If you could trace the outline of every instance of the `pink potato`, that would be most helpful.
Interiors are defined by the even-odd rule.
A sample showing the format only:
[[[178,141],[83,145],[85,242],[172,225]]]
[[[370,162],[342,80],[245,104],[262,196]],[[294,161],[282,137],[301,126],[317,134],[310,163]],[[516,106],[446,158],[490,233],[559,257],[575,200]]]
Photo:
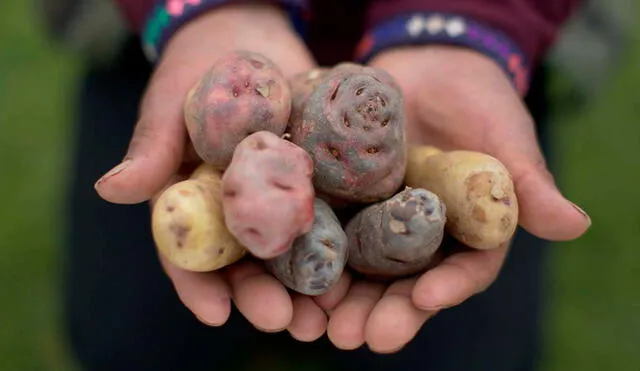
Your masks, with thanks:
[[[310,70],[296,74],[288,79],[291,95],[291,108],[289,122],[287,129],[288,133],[291,129],[291,125],[301,122],[304,109],[306,102],[331,69],[324,67],[317,67]]]
[[[185,122],[189,136],[196,152],[201,159],[219,169],[225,169],[230,162],[235,148],[246,136],[258,131],[268,131],[281,136],[286,128],[291,109],[291,96],[289,86],[280,69],[270,60],[260,54],[243,51],[234,51],[219,59],[194,86],[187,95],[184,107]]]
[[[223,207],[227,228],[254,256],[263,259],[273,258],[288,251],[296,238],[310,231],[314,220],[314,200],[315,194],[312,183],[313,162],[307,152],[292,143],[266,131],[259,131],[247,137],[237,146],[230,164],[222,177]]]
[[[290,86],[292,104],[291,113],[297,112],[301,112],[307,100],[331,69],[324,67],[318,67],[307,71],[296,74],[289,79],[289,88]]]

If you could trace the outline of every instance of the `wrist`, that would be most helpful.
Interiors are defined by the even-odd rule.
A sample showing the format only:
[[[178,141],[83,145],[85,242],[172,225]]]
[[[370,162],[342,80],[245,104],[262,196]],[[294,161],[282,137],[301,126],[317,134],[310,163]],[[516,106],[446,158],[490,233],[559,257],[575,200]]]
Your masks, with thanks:
[[[357,53],[357,57],[360,62],[366,63],[372,58],[388,49],[396,49],[400,47],[445,45],[449,45],[471,50],[492,60],[506,75],[520,94],[524,95],[528,89],[529,81],[528,63],[522,50],[506,35],[499,31],[461,15],[435,12],[415,12],[397,16],[378,25],[372,29],[362,38]]]
[[[279,9],[265,5],[236,4],[218,8],[214,11],[207,12],[187,23],[176,32],[167,43],[163,53],[156,66],[142,104],[142,110],[181,112],[170,107],[151,107],[152,102],[160,102],[180,105],[188,91],[215,61],[225,54],[234,50],[245,50],[261,54],[270,59],[278,66],[286,77],[311,69],[315,64],[312,57],[297,34],[293,31],[285,15]],[[182,119],[175,116],[176,121]]]
[[[183,29],[199,28],[193,24],[207,24],[205,33],[199,35],[200,38],[209,38],[213,35],[224,33],[226,37],[235,40],[241,39],[243,34],[252,34],[258,36],[262,33],[268,33],[274,30],[286,29],[290,33],[304,34],[304,20],[308,11],[307,0],[156,0],[156,5],[149,14],[141,37],[143,49],[149,61],[156,62],[161,59],[169,46],[178,34],[184,34]],[[217,25],[205,21],[212,18],[216,20]]]
[[[207,68],[222,54],[235,50],[242,49],[263,54],[275,62],[286,75],[297,73],[314,66],[313,60],[300,37],[293,29],[285,12],[277,6],[266,4],[249,4],[226,5],[207,12],[191,20],[174,33],[168,41],[158,62],[158,69],[175,68],[197,71],[202,71]]]
[[[491,75],[493,79],[499,78],[509,84],[508,78],[503,72],[500,65],[487,55],[472,49],[454,45],[440,44],[426,44],[424,45],[403,45],[387,48],[374,55],[368,60],[368,64],[396,71],[400,69],[407,69],[407,73],[422,74],[431,71],[438,71],[443,81],[459,80],[455,77],[481,74],[486,77]]]

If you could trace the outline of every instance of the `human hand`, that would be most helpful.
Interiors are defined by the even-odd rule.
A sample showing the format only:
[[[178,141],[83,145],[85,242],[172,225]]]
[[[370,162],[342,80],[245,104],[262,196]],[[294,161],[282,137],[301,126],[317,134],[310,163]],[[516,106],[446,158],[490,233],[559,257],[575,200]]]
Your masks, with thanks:
[[[243,49],[262,54],[274,61],[287,76],[311,69],[316,65],[300,40],[296,37],[283,12],[270,5],[245,4],[224,6],[201,16],[187,24],[173,36],[153,74],[140,107],[139,116],[124,162],[102,177],[95,185],[98,194],[107,201],[120,204],[130,204],[153,200],[168,186],[185,177],[200,160],[189,141],[183,118],[183,104],[188,91],[216,59],[235,49]],[[308,297],[290,296],[281,284],[264,270],[261,265],[247,259],[226,269],[210,273],[195,273],[182,270],[160,257],[163,266],[181,300],[202,322],[216,326],[224,324],[229,317],[232,301],[254,326],[265,331],[277,331],[292,326],[290,330],[302,339],[313,338],[325,332],[326,317],[320,308]],[[312,326],[299,326],[300,318]]]
[[[433,145],[445,150],[464,149],[488,153],[503,162],[513,176],[520,209],[519,222],[523,228],[541,238],[557,241],[576,239],[590,227],[590,219],[582,210],[564,198],[554,183],[538,145],[532,118],[507,77],[495,62],[474,51],[449,46],[421,46],[394,49],[380,54],[369,64],[385,70],[397,80],[405,96],[406,126],[408,140],[413,143]],[[464,247],[448,256],[435,267],[419,277],[400,280],[389,285],[354,280],[345,298],[331,311],[327,332],[331,341],[339,348],[354,349],[366,343],[373,351],[383,353],[397,351],[409,342],[428,319],[442,309],[460,304],[470,297],[485,290],[496,278],[508,252],[508,245],[503,245],[491,250],[474,250]]]

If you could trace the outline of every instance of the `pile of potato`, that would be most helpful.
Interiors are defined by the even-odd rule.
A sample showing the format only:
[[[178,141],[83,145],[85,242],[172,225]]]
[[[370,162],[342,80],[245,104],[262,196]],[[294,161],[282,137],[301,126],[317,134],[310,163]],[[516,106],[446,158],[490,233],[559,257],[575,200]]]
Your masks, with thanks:
[[[351,63],[343,63],[330,68],[317,68],[287,80],[275,64],[263,55],[242,51],[235,51],[218,60],[189,92],[184,109],[186,127],[195,150],[203,162],[189,178],[166,189],[154,205],[152,223],[154,239],[161,254],[182,269],[201,272],[217,270],[250,256],[263,260],[268,270],[288,288],[307,295],[319,295],[329,291],[346,268],[372,278],[398,278],[423,272],[429,269],[447,234],[473,249],[497,248],[511,238],[517,226],[518,204],[510,174],[498,160],[486,154],[468,151],[443,151],[433,147],[408,145],[405,133],[402,93],[393,79],[384,71]]]

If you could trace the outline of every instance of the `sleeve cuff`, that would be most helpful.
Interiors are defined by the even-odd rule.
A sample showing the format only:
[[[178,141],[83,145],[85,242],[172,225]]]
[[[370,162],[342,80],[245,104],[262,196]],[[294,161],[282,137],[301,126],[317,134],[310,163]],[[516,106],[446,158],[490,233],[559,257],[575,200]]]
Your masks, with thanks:
[[[530,74],[528,63],[523,52],[516,43],[503,33],[473,20],[467,17],[456,14],[437,12],[416,12],[398,16],[378,25],[365,34],[358,46],[356,57],[360,63],[365,63],[380,52],[391,47],[432,44],[443,44],[456,45],[471,48],[491,58],[498,63],[509,77],[520,94],[524,95],[528,91]]]
[[[182,26],[203,13],[219,6],[235,2],[238,0],[158,0],[146,20],[141,37],[142,47],[146,57],[150,62],[155,63],[161,56],[165,46],[173,34]],[[287,13],[297,33],[304,38],[309,11],[308,0],[272,0],[271,2],[282,7]]]

